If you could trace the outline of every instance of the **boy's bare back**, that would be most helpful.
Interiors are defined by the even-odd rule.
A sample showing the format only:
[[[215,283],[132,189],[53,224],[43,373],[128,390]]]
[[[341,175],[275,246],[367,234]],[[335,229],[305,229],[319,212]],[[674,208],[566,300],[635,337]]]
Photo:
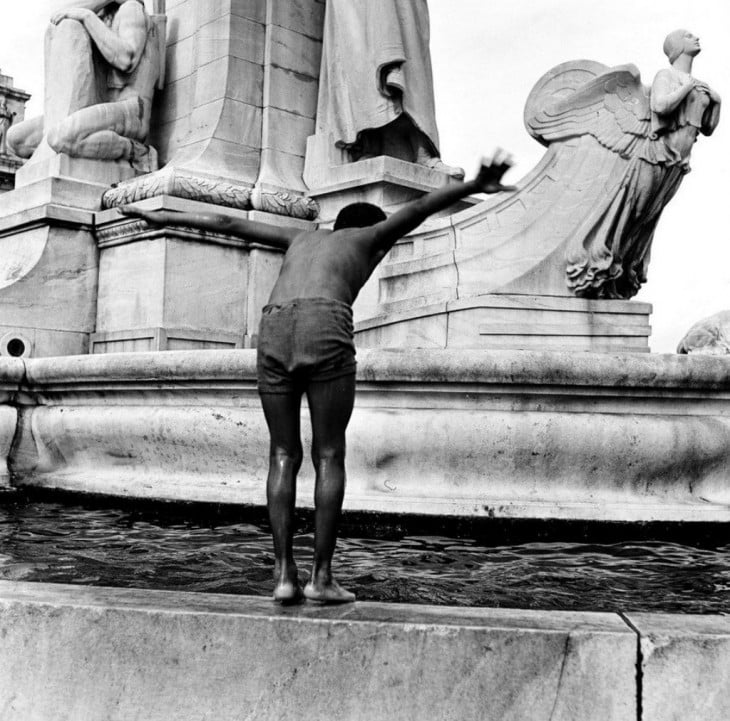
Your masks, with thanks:
[[[371,227],[338,230],[334,231],[322,230],[301,233],[294,237],[285,255],[281,270],[270,297],[269,303],[281,303],[299,298],[319,297],[332,299],[351,304],[379,261],[374,251],[376,231]]]

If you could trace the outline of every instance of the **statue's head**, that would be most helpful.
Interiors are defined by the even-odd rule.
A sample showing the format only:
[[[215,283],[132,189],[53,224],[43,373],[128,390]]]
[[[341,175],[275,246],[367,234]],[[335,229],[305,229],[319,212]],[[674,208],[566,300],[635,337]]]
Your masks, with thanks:
[[[346,228],[359,228],[371,226],[386,219],[387,217],[383,210],[379,207],[370,203],[358,202],[346,206],[340,210],[334,224],[334,230],[338,230]]]
[[[690,32],[684,29],[678,29],[669,34],[664,41],[663,50],[670,63],[673,63],[680,55],[685,54],[694,57],[701,51],[699,38]]]

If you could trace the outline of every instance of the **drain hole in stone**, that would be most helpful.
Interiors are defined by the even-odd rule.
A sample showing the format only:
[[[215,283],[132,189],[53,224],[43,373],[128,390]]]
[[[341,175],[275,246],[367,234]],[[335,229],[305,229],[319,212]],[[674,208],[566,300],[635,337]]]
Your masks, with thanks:
[[[7,351],[8,355],[15,357],[22,357],[25,352],[26,348],[25,343],[21,339],[17,338],[13,338],[8,341],[7,346]]]

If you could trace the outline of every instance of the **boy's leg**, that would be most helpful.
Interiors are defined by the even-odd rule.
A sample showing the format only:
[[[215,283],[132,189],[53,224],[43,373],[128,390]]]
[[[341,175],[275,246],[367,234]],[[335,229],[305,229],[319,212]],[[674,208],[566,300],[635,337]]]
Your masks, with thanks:
[[[296,566],[293,556],[293,530],[296,495],[296,477],[302,461],[302,448],[300,436],[300,417],[301,395],[297,393],[260,393],[261,400],[270,435],[270,457],[267,484],[267,503],[274,544],[275,558],[275,583],[274,598],[283,603],[297,602],[301,597]]]
[[[355,392],[355,372],[329,381],[320,381],[310,384],[307,393],[313,431],[312,457],[316,473],[315,498],[315,544],[312,576],[304,591],[306,598],[331,603],[351,602],[355,600],[355,595],[342,589],[332,576],[331,565],[335,547],[345,485],[345,432],[353,409]]]

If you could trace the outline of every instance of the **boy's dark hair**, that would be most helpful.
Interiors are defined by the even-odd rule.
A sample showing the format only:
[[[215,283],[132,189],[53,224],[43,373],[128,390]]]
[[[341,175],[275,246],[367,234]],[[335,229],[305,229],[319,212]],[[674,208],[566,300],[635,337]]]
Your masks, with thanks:
[[[357,202],[348,205],[341,209],[335,221],[334,230],[349,228],[359,228],[371,226],[386,219],[387,217],[383,210],[377,206],[369,203]]]

